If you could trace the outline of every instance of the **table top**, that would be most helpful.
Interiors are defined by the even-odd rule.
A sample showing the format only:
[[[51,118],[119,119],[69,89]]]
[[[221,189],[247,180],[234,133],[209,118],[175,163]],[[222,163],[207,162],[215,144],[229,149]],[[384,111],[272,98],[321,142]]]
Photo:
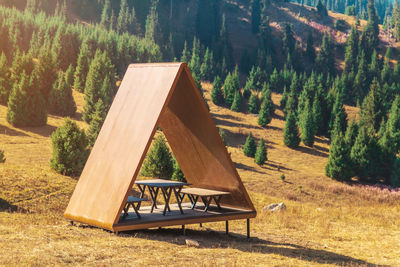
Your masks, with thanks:
[[[150,180],[143,180],[135,181],[135,184],[142,185],[150,186],[155,187],[179,187],[187,185],[189,185],[188,183],[177,181],[168,180],[160,179],[154,179]]]
[[[190,194],[206,197],[204,196],[215,196],[228,195],[231,193],[229,192],[215,190],[211,190],[202,188],[185,188],[181,190],[181,193]]]

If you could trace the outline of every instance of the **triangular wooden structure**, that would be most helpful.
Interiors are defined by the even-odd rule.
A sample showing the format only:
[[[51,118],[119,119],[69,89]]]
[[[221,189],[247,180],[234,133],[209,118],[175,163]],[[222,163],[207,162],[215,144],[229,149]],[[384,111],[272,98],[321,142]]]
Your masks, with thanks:
[[[64,215],[69,219],[118,232],[118,224],[123,207],[133,186],[156,130],[160,126],[179,164],[189,183],[193,186],[232,192],[222,202],[223,206],[238,208],[248,211],[246,216],[236,216],[236,218],[246,218],[255,217],[256,213],[253,205],[249,197],[220,137],[216,127],[185,63],[157,63],[153,64],[134,64],[129,66],[80,178]]]

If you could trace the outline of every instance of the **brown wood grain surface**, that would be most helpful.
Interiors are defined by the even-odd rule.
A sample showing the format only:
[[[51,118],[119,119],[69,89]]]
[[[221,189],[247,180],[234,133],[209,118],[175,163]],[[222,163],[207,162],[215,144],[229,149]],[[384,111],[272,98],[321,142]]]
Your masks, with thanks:
[[[231,192],[221,204],[255,211],[254,207],[226,150],[216,128],[185,63],[156,63],[152,64],[138,64],[130,65],[126,73],[101,130],[66,210],[64,214],[66,218],[115,231],[123,207],[137,176],[156,129],[160,125],[189,183],[197,187]]]

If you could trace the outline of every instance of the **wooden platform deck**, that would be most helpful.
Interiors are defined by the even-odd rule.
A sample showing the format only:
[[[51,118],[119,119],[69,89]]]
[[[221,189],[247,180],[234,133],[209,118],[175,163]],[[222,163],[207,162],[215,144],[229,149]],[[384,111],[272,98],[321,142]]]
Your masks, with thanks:
[[[129,209],[129,214],[124,219],[120,219],[119,223],[113,226],[115,231],[123,231],[145,229],[161,227],[181,225],[201,223],[233,220],[254,218],[256,216],[256,212],[242,209],[235,209],[223,207],[220,211],[215,205],[211,205],[207,212],[203,211],[204,207],[203,203],[199,203],[193,211],[191,208],[191,203],[182,203],[184,214],[181,214],[177,205],[178,204],[170,204],[171,212],[167,212],[165,216],[162,213],[164,206],[163,204],[158,205],[158,209],[155,209],[153,213],[150,213],[150,206],[142,206],[139,211],[141,216],[141,220],[137,217],[133,209]]]

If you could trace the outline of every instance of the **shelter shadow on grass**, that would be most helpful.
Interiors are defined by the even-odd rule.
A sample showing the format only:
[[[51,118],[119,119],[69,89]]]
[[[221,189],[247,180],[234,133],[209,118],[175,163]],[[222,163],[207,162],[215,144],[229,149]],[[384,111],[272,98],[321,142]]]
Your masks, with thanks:
[[[20,131],[13,129],[10,128],[4,125],[0,125],[0,134],[4,134],[10,136],[28,136],[28,135]]]
[[[261,174],[265,174],[265,172],[262,172],[258,170],[257,169],[247,165],[241,163],[235,162],[234,163],[236,168],[248,171],[255,172]]]
[[[341,265],[357,265],[374,266],[376,265],[363,260],[325,250],[310,248],[290,243],[280,243],[266,240],[255,237],[248,239],[244,235],[236,234],[225,235],[224,232],[211,230],[203,231],[188,229],[186,231],[186,235],[182,235],[182,230],[175,228],[165,228],[156,230],[134,231],[126,232],[120,236],[130,237],[133,235],[137,238],[142,238],[150,240],[172,243],[176,245],[185,245],[185,239],[192,238],[199,242],[200,249],[205,248],[209,249],[216,248],[229,248],[239,250],[243,252],[280,255],[285,257],[308,261],[312,263]]]
[[[326,158],[327,156],[328,158],[329,154],[325,152],[316,150],[316,149],[311,148],[303,146],[301,146],[297,148],[294,150],[302,151],[300,152],[311,154],[309,155],[313,155]]]

